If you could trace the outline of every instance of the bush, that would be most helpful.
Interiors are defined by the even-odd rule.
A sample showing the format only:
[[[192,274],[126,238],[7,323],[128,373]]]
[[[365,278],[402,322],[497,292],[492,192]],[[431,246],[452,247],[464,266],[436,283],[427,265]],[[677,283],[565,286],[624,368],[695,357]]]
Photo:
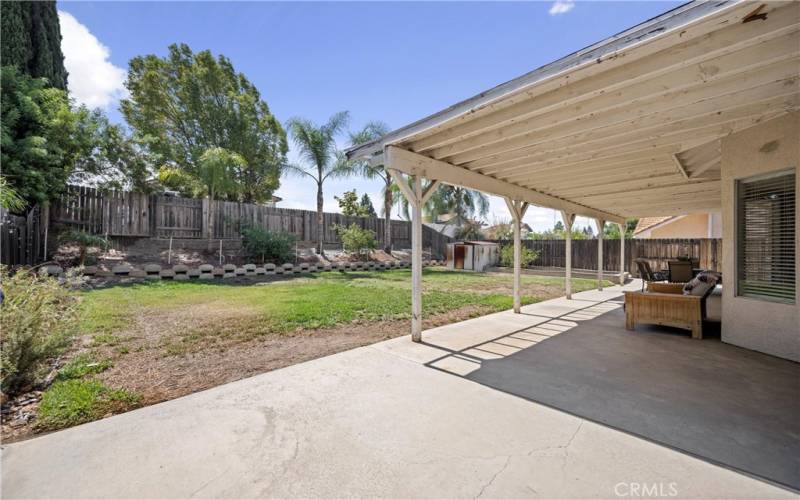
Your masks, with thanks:
[[[79,258],[79,265],[83,266],[85,263],[88,248],[95,248],[106,249],[108,246],[108,242],[104,237],[93,235],[82,231],[70,230],[60,234],[57,240],[61,243],[71,243],[79,246],[80,251]]]
[[[539,256],[539,252],[528,248],[523,244],[521,248],[521,267],[525,268],[531,265]],[[502,266],[511,267],[514,265],[514,245],[504,245],[501,249],[500,261]]]
[[[70,290],[60,285],[56,279],[22,270],[10,276],[5,267],[0,267],[0,283],[5,297],[0,309],[0,388],[7,395],[13,395],[33,384],[40,375],[46,361],[55,357],[68,345],[78,326],[78,315],[76,299]]]
[[[279,232],[275,232],[260,228],[247,228],[242,231],[244,239],[243,244],[246,251],[250,256],[260,259],[261,263],[270,262],[277,264],[289,262],[294,260],[295,245],[295,237],[289,233]]]
[[[377,248],[377,240],[373,231],[361,228],[358,224],[352,223],[350,226],[336,225],[335,230],[343,242],[344,250],[348,252],[356,255],[363,260],[366,260],[371,252]]]

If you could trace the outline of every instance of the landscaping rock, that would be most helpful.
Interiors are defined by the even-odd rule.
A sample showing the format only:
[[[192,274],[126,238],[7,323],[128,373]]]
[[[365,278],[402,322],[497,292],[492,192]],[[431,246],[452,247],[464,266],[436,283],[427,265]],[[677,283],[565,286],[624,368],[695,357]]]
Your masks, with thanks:
[[[112,267],[112,273],[115,275],[122,276],[126,276],[130,274],[132,270],[131,266],[125,265],[118,265]]]
[[[186,274],[178,274],[176,273],[173,279],[177,281],[187,281],[190,279],[188,275]]]
[[[266,275],[267,273],[266,269],[262,267],[256,267],[255,270],[255,274],[258,275]]]
[[[143,268],[144,272],[149,275],[158,275],[158,274],[162,269],[161,265],[155,264],[146,264]]]
[[[188,266],[182,264],[178,264],[173,266],[172,270],[174,271],[176,275],[185,275],[188,271],[189,270]]]
[[[271,263],[269,263],[264,266],[267,271],[274,271],[276,268],[275,264]]]
[[[203,280],[212,280],[214,279],[214,275],[210,273],[200,273],[198,277],[198,279]]]
[[[148,276],[148,275],[144,270],[138,269],[131,269],[128,275],[129,277],[134,278],[144,278]]]
[[[214,269],[214,266],[209,264],[203,264],[198,267],[198,268],[201,273],[212,273]]]
[[[250,264],[245,264],[243,267],[247,273],[248,274],[254,274],[257,266],[255,264],[249,263]]]
[[[231,278],[235,278],[237,274],[229,272],[225,272],[223,276],[223,278],[227,278],[225,279]]]
[[[225,264],[223,267],[224,272],[227,273],[234,273],[236,269],[236,266],[232,264]]]
[[[243,268],[236,268],[235,273],[235,275],[240,276],[242,276],[246,274],[248,272]]]
[[[185,274],[190,278],[198,278],[202,275],[199,269],[189,269],[187,273]]]
[[[292,273],[294,269],[294,265],[289,263],[285,263],[287,264],[283,264],[282,267],[284,274],[290,274]]]
[[[215,278],[219,278],[223,277],[225,273],[223,269],[218,267],[217,268],[213,268],[212,273],[212,274]]]
[[[164,269],[159,273],[162,279],[174,279],[174,278],[176,274],[174,270],[170,269]]]
[[[88,276],[93,276],[97,274],[98,270],[96,266],[85,266],[81,271],[83,275]]]

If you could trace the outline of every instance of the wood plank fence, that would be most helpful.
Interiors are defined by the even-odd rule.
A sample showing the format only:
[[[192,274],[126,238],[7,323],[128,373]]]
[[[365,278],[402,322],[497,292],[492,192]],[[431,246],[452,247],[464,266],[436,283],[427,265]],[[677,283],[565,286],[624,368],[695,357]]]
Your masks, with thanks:
[[[49,210],[36,207],[23,217],[0,212],[2,223],[0,238],[0,262],[11,265],[39,263],[45,256],[44,244],[49,226],[72,227],[95,234],[113,237],[133,237],[239,239],[244,227],[257,227],[290,233],[303,243],[316,241],[317,221],[316,212],[226,201],[215,201],[127,192],[105,192],[82,186],[69,186],[65,193],[50,204]],[[699,261],[699,267],[721,271],[722,242],[718,239],[626,239],[626,270],[637,276],[635,258],[646,258],[654,269],[666,269],[668,260],[687,255]],[[334,226],[355,224],[375,232],[379,245],[383,244],[385,219],[374,217],[352,217],[326,212],[323,218],[323,239],[327,248],[342,245]],[[533,266],[563,268],[565,264],[565,240],[522,240],[526,246],[540,253]],[[593,270],[597,267],[597,239],[573,240],[572,258],[573,268]],[[423,225],[423,248],[435,258],[444,258],[450,238]],[[411,248],[411,227],[409,221],[391,220],[392,240],[395,249]],[[619,240],[604,240],[604,270],[619,271]]]
[[[0,263],[11,266],[22,265],[37,265],[45,259],[45,250],[47,235],[47,221],[41,219],[41,213],[38,205],[30,209],[25,216],[9,214],[5,209],[0,209]]]
[[[316,242],[318,225],[316,212],[226,201],[150,195],[130,192],[104,192],[84,186],[68,186],[66,192],[52,204],[52,222],[62,226],[75,227],[92,233],[114,237],[130,237],[239,239],[246,226],[290,233],[303,242]],[[327,247],[341,246],[341,241],[335,229],[337,225],[357,224],[361,227],[375,232],[379,245],[383,245],[385,220],[377,217],[355,217],[325,212],[323,216],[323,241]],[[436,258],[443,258],[450,238],[424,226],[423,231],[423,247]],[[409,221],[391,220],[392,243],[395,248],[411,248],[411,229]]]
[[[722,259],[722,239],[706,239],[625,239],[625,270],[639,276],[635,262],[636,258],[646,258],[654,270],[668,268],[667,261],[686,256],[697,260],[700,268],[721,271]],[[539,255],[533,266],[542,267],[564,268],[566,264],[565,256],[566,248],[565,240],[522,240],[526,247],[537,251]],[[597,239],[572,240],[572,266],[576,269],[597,270]],[[603,239],[603,270],[618,272],[620,268],[619,261],[620,239]],[[498,241],[502,244],[512,244],[512,241]]]

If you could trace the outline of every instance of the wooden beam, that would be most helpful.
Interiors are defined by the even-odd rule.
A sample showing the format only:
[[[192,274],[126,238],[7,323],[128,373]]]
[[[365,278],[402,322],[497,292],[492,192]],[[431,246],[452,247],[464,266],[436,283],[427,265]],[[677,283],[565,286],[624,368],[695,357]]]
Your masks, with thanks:
[[[411,175],[420,175],[424,177],[437,179],[449,184],[461,186],[523,201],[540,206],[566,210],[590,217],[601,216],[612,221],[624,221],[623,217],[613,213],[595,210],[591,207],[561,199],[533,190],[486,176],[405,150],[389,145],[384,153],[391,168],[402,171]]]
[[[521,311],[521,222],[528,207],[528,203],[506,197],[503,198],[512,216],[512,221],[514,233],[514,253],[513,276],[513,312],[519,314]]]
[[[787,10],[781,10],[783,15],[776,14],[768,17],[762,26],[751,24],[732,23],[713,37],[694,38],[690,37],[681,38],[682,43],[642,59],[629,59],[620,67],[609,69],[590,78],[577,80],[573,77],[550,89],[542,85],[540,93],[530,93],[535,99],[522,100],[517,104],[491,110],[479,110],[453,120],[451,125],[439,132],[430,131],[413,141],[419,151],[424,151],[470,137],[515,121],[543,114],[553,110],[575,105],[604,95],[617,93],[632,86],[653,82],[661,84],[665,78],[709,59],[722,57],[768,41],[796,30],[795,22]]]
[[[600,129],[604,131],[612,124],[637,124],[637,129],[655,125],[661,120],[673,121],[729,107],[729,102],[743,106],[750,101],[746,98],[730,100],[732,95],[763,86],[773,81],[791,78],[796,75],[797,59],[796,46],[800,45],[800,35],[796,34],[773,41],[776,47],[754,47],[749,54],[733,53],[724,61],[708,61],[708,65],[720,70],[710,76],[703,65],[686,69],[685,75],[670,75],[670,86],[665,90],[663,81],[652,82],[648,88],[633,87],[624,94],[610,93],[573,107],[560,109],[544,115],[515,121],[506,126],[455,142],[426,152],[427,156],[459,164],[490,154],[494,154],[558,138],[565,138],[577,133]],[[416,142],[409,145],[418,150]],[[769,58],[763,54],[772,54]]]
[[[599,292],[603,290],[603,252],[604,230],[606,222],[604,219],[596,218],[595,221],[597,229],[597,235],[598,249],[597,253],[598,265],[597,274],[598,288]]]
[[[671,157],[673,161],[676,166],[678,171],[684,179],[689,179],[689,177],[687,173],[685,168],[678,157],[677,154],[672,154]]]
[[[620,232],[620,267],[619,284],[624,286],[625,282],[625,253],[626,235],[627,225],[626,223],[618,224]]]
[[[571,300],[571,281],[572,259],[572,230],[575,218],[575,214],[564,211],[561,211],[562,218],[565,228],[565,238],[566,236],[565,244],[565,290],[566,298]]]
[[[797,90],[785,85],[782,90],[787,94],[778,95],[777,100],[771,95],[769,103],[758,109],[747,108],[717,115],[714,111],[709,113],[703,119],[689,120],[678,123],[668,123],[658,127],[624,132],[621,137],[580,140],[573,138],[561,138],[489,155],[463,162],[454,157],[448,162],[472,169],[482,168],[525,157],[532,161],[551,161],[556,158],[560,161],[578,161],[594,155],[622,153],[640,150],[645,153],[648,149],[664,146],[681,146],[684,141],[700,139],[707,142],[765,121],[769,117],[786,113],[797,108]],[[506,170],[498,167],[497,171],[501,173]]]

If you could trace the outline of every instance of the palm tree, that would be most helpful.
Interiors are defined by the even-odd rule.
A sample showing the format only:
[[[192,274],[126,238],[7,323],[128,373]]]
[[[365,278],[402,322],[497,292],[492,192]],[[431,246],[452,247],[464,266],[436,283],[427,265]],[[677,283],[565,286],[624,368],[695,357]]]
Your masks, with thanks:
[[[487,215],[489,208],[489,201],[487,196],[482,192],[448,184],[440,184],[425,206],[426,213],[433,221],[444,214],[453,214],[452,218],[448,220],[447,224],[453,223],[462,226],[477,215],[482,217]]]
[[[346,126],[349,119],[349,112],[343,111],[331,116],[325,124],[318,126],[308,120],[300,118],[292,118],[287,123],[287,127],[299,151],[301,158],[308,164],[304,166],[294,165],[286,165],[286,171],[313,179],[317,186],[317,250],[320,255],[324,255],[323,244],[323,226],[324,222],[323,211],[323,183],[328,179],[351,174],[351,169],[343,154],[338,150],[335,141],[336,137]]]
[[[384,200],[382,213],[385,222],[384,233],[384,249],[387,253],[391,251],[392,240],[391,225],[391,210],[395,199],[392,179],[383,164],[377,165],[371,165],[369,162],[363,161],[352,163],[351,167],[354,173],[369,179],[380,179],[383,183],[382,193]],[[386,135],[389,131],[389,127],[383,122],[374,121],[366,124],[362,130],[354,133],[350,133],[350,142],[353,146],[374,140]]]

